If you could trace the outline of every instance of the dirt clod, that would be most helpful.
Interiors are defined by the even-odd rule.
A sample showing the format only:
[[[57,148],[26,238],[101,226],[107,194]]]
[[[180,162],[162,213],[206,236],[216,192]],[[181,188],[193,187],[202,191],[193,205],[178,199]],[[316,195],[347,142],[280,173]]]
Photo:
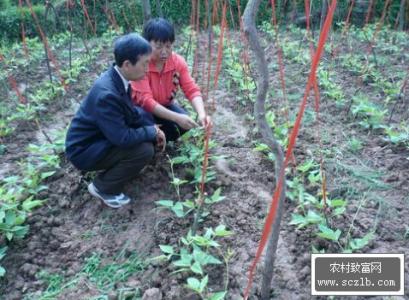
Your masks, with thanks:
[[[142,300],[161,300],[162,298],[162,294],[158,288],[151,288],[147,290],[146,290],[142,297]]]

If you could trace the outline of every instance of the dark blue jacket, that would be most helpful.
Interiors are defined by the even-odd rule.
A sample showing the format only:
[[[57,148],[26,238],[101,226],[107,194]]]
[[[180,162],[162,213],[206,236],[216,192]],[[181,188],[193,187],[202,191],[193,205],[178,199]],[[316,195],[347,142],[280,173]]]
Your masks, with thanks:
[[[115,69],[112,67],[99,77],[82,103],[71,123],[66,136],[66,154],[69,160],[80,170],[91,170],[96,163],[100,160],[114,147],[127,148],[132,147],[144,142],[154,142],[156,139],[156,131],[154,126],[145,126],[143,118],[134,107],[129,96],[127,94],[123,83],[119,75]]]

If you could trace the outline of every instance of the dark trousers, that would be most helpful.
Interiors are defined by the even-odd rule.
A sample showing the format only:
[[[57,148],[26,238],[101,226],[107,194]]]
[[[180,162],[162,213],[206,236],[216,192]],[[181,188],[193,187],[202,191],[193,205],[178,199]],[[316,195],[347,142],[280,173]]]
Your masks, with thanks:
[[[89,171],[103,170],[98,174],[93,183],[99,191],[108,194],[117,194],[121,193],[125,183],[135,177],[142,169],[145,166],[150,162],[154,155],[154,148],[153,143],[146,142],[131,148],[114,148]]]
[[[143,117],[143,118],[147,124],[152,125],[156,124],[161,125],[160,128],[165,134],[167,141],[174,141],[178,139],[182,135],[188,131],[183,129],[176,123],[165,119],[156,117],[152,114],[146,111],[140,107],[135,107],[138,111]],[[169,106],[164,106],[168,109],[174,112],[188,115],[187,113],[183,108],[176,104],[172,104]]]

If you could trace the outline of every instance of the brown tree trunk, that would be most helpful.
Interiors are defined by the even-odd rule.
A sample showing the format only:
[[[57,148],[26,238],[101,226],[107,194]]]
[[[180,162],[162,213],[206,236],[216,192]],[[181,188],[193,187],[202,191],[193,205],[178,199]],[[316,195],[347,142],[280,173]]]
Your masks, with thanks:
[[[401,0],[399,14],[399,25],[398,29],[401,31],[405,30],[404,29],[405,19],[405,6],[406,2],[405,0]]]
[[[159,17],[163,18],[164,16],[161,8],[160,1],[161,0],[156,0],[156,12]]]
[[[327,0],[322,0],[321,14],[320,27],[320,31],[322,30],[325,20],[328,8],[328,4]]]
[[[143,13],[144,23],[145,24],[150,18],[151,20],[151,8],[150,1],[148,0],[141,0]]]
[[[368,8],[369,4],[370,6],[370,1],[368,0],[356,0],[355,3],[354,7],[352,11],[353,21],[351,18],[351,24],[354,24],[358,26],[363,26],[365,22],[366,15]]]
[[[257,92],[256,101],[254,105],[254,113],[258,128],[263,138],[263,142],[267,144],[276,157],[275,168],[276,183],[278,183],[284,159],[283,151],[280,145],[274,137],[270,128],[266,120],[265,111],[265,101],[269,83],[268,78],[269,78],[267,64],[264,53],[259,41],[255,24],[255,19],[261,0],[249,0],[247,4],[243,15],[244,31],[248,39],[251,50],[254,52],[256,61],[258,78],[257,79]],[[276,217],[272,226],[271,232],[267,246],[265,260],[263,270],[263,274],[261,296],[261,300],[268,300],[270,297],[271,281],[273,276],[274,264],[279,235],[285,197],[285,183],[282,188],[279,200]]]
[[[286,26],[288,22],[288,16],[287,16],[289,9],[289,0],[283,0],[282,3],[282,10],[280,14],[280,20],[281,18]]]

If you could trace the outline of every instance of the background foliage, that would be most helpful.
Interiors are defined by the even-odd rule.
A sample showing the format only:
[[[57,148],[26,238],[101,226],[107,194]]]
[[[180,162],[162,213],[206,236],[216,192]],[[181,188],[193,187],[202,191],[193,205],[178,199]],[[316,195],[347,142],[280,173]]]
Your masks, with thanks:
[[[111,11],[118,25],[129,31],[143,23],[141,1],[136,0],[130,1],[123,0],[115,1],[105,1],[85,0],[88,13],[95,22],[97,33],[103,33],[112,24],[105,11]],[[35,24],[25,1],[22,9],[18,8],[18,0],[0,0],[0,38],[5,42],[21,39],[21,27],[24,23],[27,37],[38,36]],[[34,10],[40,20],[42,28],[47,28],[47,34],[50,35],[68,29],[68,13],[65,0],[59,0],[49,1],[53,6],[58,17],[56,18],[52,10],[45,19],[46,9],[44,5],[45,0],[30,1],[34,6]],[[303,17],[305,16],[304,9],[304,0],[276,0],[276,11],[279,24],[285,26],[292,22],[304,27]],[[189,24],[192,10],[192,1],[178,0],[159,0],[163,15],[179,25]],[[74,31],[85,34],[91,34],[92,30],[86,21],[80,0],[71,0],[76,5],[69,11],[74,25]],[[368,0],[356,1],[351,22],[356,25],[362,25],[367,10]],[[394,26],[396,18],[399,12],[400,0],[393,0],[387,16],[385,23]],[[271,12],[270,1],[262,1],[259,15],[257,19],[260,24],[271,19]],[[231,27],[234,19],[234,24],[238,24],[238,13],[237,0],[228,0],[231,8],[228,13],[229,23]],[[348,10],[349,1],[339,1],[335,18],[335,22],[344,20]],[[311,12],[315,17],[312,21],[312,26],[318,28],[322,1],[312,1]],[[384,6],[384,1],[375,1],[375,8],[372,17],[372,21],[380,17]],[[206,8],[205,1],[201,0],[200,5],[201,24],[206,24]],[[151,1],[152,15],[158,17],[157,1]],[[406,2],[406,28],[409,18],[409,4]],[[239,2],[241,6],[240,12],[244,11],[247,0],[243,0]],[[218,2],[217,14],[221,14],[221,1]],[[215,0],[209,0],[211,10]]]

